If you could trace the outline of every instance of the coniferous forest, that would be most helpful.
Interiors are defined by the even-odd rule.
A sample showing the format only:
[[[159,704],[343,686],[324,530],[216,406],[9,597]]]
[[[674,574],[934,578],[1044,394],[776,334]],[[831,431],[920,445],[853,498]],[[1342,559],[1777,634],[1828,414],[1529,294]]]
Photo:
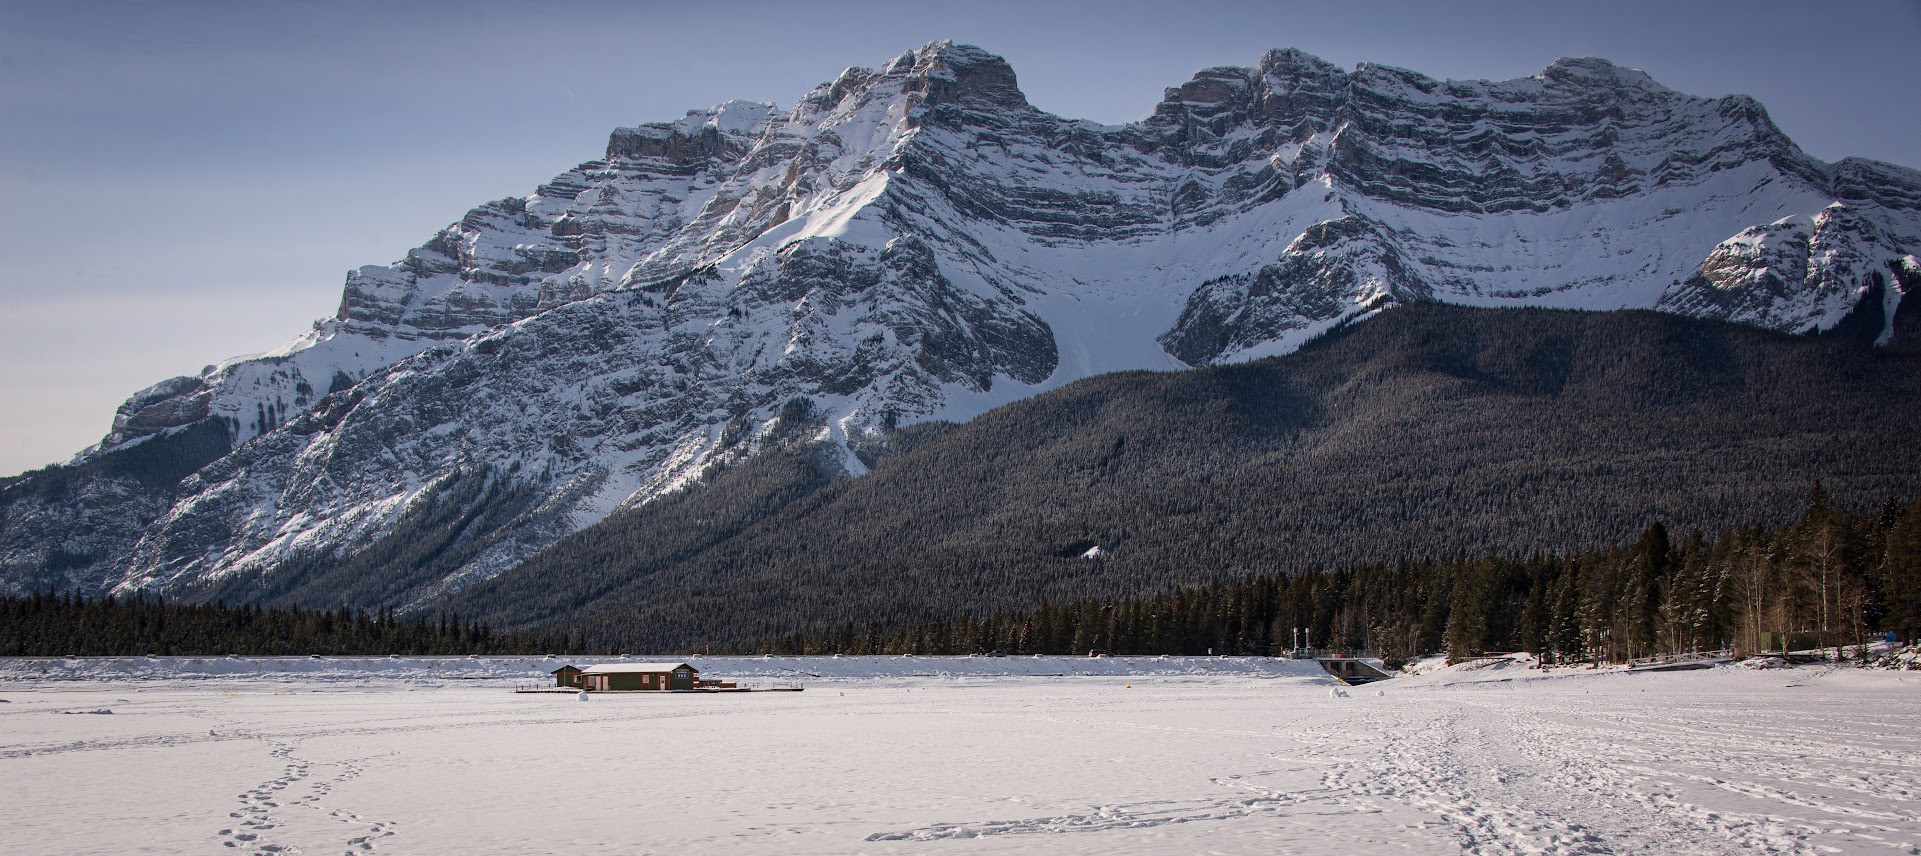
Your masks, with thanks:
[[[1454,660],[1493,651],[1527,651],[1550,663],[1617,663],[1655,656],[1720,651],[1739,653],[1857,646],[1886,629],[1909,641],[1921,633],[1921,501],[1856,515],[1831,509],[1818,481],[1802,519],[1784,528],[1743,528],[1708,539],[1696,530],[1678,538],[1657,520],[1631,546],[1551,556],[1504,556],[1387,562],[1293,575],[1266,575],[1156,594],[1039,605],[1029,610],[911,623],[848,623],[836,631],[784,635],[752,646],[753,652],[791,654],[1072,654],[1098,650],[1119,654],[1278,655],[1300,648],[1376,654],[1395,662],[1444,651]],[[485,623],[445,614],[429,620],[397,620],[391,612],[240,606],[45,594],[0,598],[0,656],[196,655],[417,655],[584,653],[567,635],[497,635]]]
[[[339,639],[317,630],[225,631],[184,642],[34,642],[45,652],[421,653],[507,651],[390,622],[392,605],[415,604],[404,620],[455,612],[545,651],[1067,651],[1269,653],[1295,643],[1407,654],[1536,648],[1557,659],[1617,660],[1673,650],[1835,645],[1886,625],[1913,636],[1913,509],[1863,513],[1890,497],[1921,497],[1921,349],[1796,336],[1661,314],[1474,309],[1419,303],[1335,331],[1284,357],[1185,372],[1107,374],[1013,403],[960,425],[928,421],[849,441],[866,474],[851,478],[812,401],[793,399],[772,431],[749,443],[747,426],[723,432],[740,450],[689,487],[619,511],[486,580],[452,586],[446,576],[489,549],[537,497],[512,485],[511,473],[481,463],[422,498],[389,532],[349,556],[303,555],[173,596],[167,605],[66,601],[59,609],[78,623],[208,603],[250,604],[201,617],[222,628],[258,622],[356,628]],[[116,638],[148,640],[117,624]]]
[[[1039,606],[1029,611],[894,626],[849,624],[836,632],[784,636],[760,643],[761,652],[795,654],[1086,653],[1276,655],[1300,646],[1352,653],[1377,653],[1392,663],[1444,651],[1454,660],[1494,651],[1527,651],[1552,664],[1619,663],[1647,657],[1721,651],[1741,654],[1862,644],[1885,628],[1911,641],[1921,629],[1921,500],[1903,507],[1891,501],[1875,514],[1846,514],[1830,509],[1817,481],[1807,513],[1790,527],[1734,530],[1708,541],[1698,531],[1677,537],[1656,521],[1629,547],[1556,556],[1460,558],[1442,561],[1402,561],[1290,576],[1261,576],[1147,596]]]
[[[1631,545],[1654,518],[1681,534],[1783,526],[1806,511],[1811,483],[1822,480],[1836,508],[1861,511],[1921,490],[1921,354],[1646,313],[1577,313],[1406,305],[1273,360],[1173,373],[1122,373],[1085,380],[955,425],[917,423],[862,449],[870,472],[847,479],[819,462],[838,458],[804,442],[746,457],[687,489],[617,513],[497,577],[454,593],[447,606],[517,632],[572,633],[597,649],[669,651],[750,649],[760,640],[990,616],[1057,604],[1141,598],[1257,577],[1286,577],[1397,560],[1553,556]],[[285,602],[352,603],[351,593],[321,585],[290,589]]]
[[[49,656],[334,655],[566,654],[566,638],[495,634],[485,623],[444,614],[431,619],[397,620],[391,611],[318,610],[209,603],[195,604],[140,597],[87,599],[75,596],[38,594],[25,597],[0,597],[0,656]]]

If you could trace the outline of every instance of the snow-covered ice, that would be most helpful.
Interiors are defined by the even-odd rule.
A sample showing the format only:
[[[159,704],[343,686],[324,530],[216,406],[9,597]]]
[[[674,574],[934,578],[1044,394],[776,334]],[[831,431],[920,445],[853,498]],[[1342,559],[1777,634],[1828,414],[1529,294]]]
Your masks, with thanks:
[[[507,692],[541,680],[557,662],[540,658],[0,660],[0,853],[1007,853],[1921,853],[1921,674],[1841,668],[1713,669],[1678,674],[1447,668],[1338,695],[1311,663],[1235,658],[696,658],[705,675],[768,683],[801,680],[806,693],[570,695]]]

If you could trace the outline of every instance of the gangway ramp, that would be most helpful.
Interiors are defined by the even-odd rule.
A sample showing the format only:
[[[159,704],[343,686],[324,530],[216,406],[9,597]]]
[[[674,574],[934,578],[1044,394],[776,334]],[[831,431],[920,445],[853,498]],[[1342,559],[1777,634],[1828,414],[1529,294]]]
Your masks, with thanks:
[[[1348,685],[1359,685],[1392,678],[1391,674],[1365,660],[1345,658],[1316,658],[1322,668],[1332,676]]]

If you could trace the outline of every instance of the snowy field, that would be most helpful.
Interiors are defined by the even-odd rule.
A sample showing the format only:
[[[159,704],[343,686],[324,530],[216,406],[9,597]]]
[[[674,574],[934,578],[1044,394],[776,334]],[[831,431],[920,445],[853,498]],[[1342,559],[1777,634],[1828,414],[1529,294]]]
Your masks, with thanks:
[[[512,694],[559,663],[538,658],[0,660],[0,853],[621,854],[1329,853],[1921,853],[1921,674],[1810,667],[1631,674],[1454,668],[1342,691],[1309,664],[1249,658],[696,658],[702,674],[770,685],[800,680],[805,693],[608,695]]]

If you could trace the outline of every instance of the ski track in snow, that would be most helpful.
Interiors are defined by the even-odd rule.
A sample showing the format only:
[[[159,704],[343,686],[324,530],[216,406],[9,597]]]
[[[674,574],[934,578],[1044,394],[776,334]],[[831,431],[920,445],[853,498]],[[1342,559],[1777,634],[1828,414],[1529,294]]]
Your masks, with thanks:
[[[1369,688],[1356,700],[1365,710],[1332,726],[1277,731],[1310,758],[1327,759],[1319,788],[1278,791],[1258,784],[1282,770],[1271,769],[1211,778],[1230,794],[1204,800],[1102,804],[1087,812],[1044,817],[946,823],[872,834],[868,841],[927,841],[1007,835],[1095,832],[1228,820],[1256,815],[1315,818],[1380,812],[1383,804],[1401,804],[1433,816],[1416,830],[1443,829],[1466,854],[1820,854],[1850,852],[1921,853],[1914,812],[1921,804],[1921,743],[1911,717],[1855,715],[1806,719],[1801,711],[1642,708],[1589,712],[1561,697],[1542,702],[1508,691],[1497,698],[1421,698],[1434,714],[1411,719]],[[1905,753],[1875,752],[1850,739],[1873,733],[1907,744]],[[1744,799],[1753,809],[1708,808],[1698,802],[1707,789]]]
[[[257,785],[190,794],[226,820],[202,828],[214,853],[526,852],[656,852],[677,840],[677,852],[897,853],[972,841],[981,852],[1156,853],[1206,839],[1221,852],[1380,852],[1504,854],[1921,854],[1921,730],[1912,680],[1843,670],[1761,673],[1732,668],[1670,675],[1583,674],[1505,678],[1465,669],[1329,693],[1326,678],[1267,673],[1255,662],[1246,674],[1081,676],[828,675],[803,694],[728,698],[504,696],[503,689],[400,681],[324,691],[232,691],[233,682],[137,683],[141,697],[113,699],[95,683],[1,683],[0,724],[0,776],[57,765],[112,770],[122,757],[150,759],[126,768],[137,779],[189,758],[216,758]],[[421,795],[473,773],[421,778],[421,770],[470,762],[490,789],[457,798],[513,827],[540,827],[556,808],[616,799],[682,800],[712,808],[699,836],[686,839],[463,841]],[[542,742],[547,734],[674,741],[676,736],[760,747],[763,756],[627,795],[656,774],[635,768],[581,785],[555,767],[505,766],[486,747]],[[1037,772],[999,776],[966,793],[883,786],[892,766],[848,766],[848,747],[881,755],[909,751],[943,773],[975,761],[996,772],[1031,763]],[[0,822],[0,851],[21,851]],[[116,716],[58,716],[110,707]],[[1116,764],[1076,778],[1090,764]]]

